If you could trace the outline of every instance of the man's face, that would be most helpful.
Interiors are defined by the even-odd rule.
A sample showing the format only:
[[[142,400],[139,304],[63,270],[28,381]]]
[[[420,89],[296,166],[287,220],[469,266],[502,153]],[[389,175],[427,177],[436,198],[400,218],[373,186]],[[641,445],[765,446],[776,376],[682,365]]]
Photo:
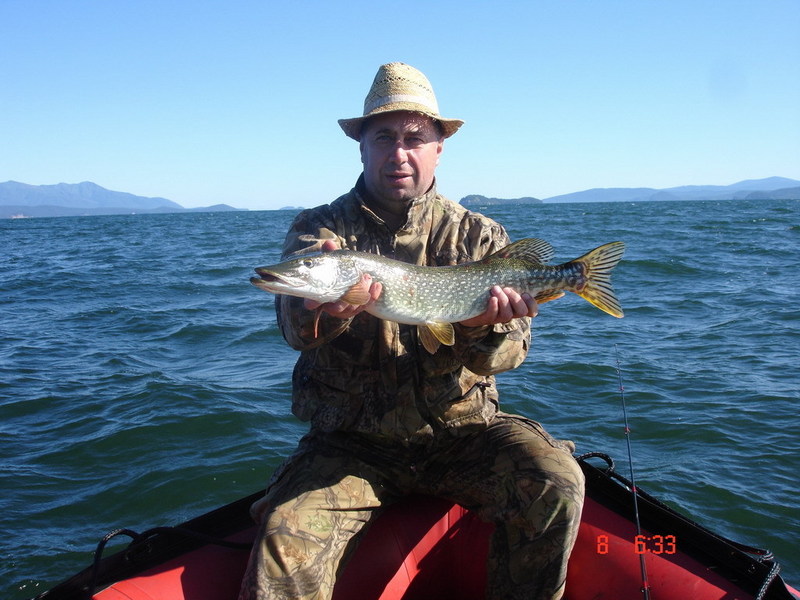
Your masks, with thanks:
[[[366,185],[367,189],[376,199],[387,202],[396,201],[405,202],[421,196],[429,189],[434,179],[434,174],[443,146],[443,138],[433,120],[425,116],[408,112],[393,112],[371,118],[366,124],[361,134],[360,147]]]

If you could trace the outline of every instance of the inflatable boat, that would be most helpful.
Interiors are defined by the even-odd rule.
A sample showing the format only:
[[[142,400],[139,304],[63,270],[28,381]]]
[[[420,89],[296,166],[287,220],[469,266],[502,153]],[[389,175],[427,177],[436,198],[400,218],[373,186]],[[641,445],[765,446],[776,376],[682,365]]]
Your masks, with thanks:
[[[768,551],[750,547],[725,539],[661,503],[616,472],[612,460],[606,455],[593,453],[578,458],[586,477],[586,500],[578,539],[569,564],[565,600],[634,600],[642,597],[657,600],[731,600],[735,599],[800,600],[800,594],[781,579],[779,565]],[[175,527],[160,527],[139,534],[128,530],[113,531],[98,544],[94,564],[35,598],[41,600],[235,600],[256,530],[249,516],[249,506],[264,493],[259,492]],[[483,598],[486,579],[486,558],[493,526],[479,520],[474,513],[442,499],[414,495],[390,507],[369,528],[335,585],[334,600],[469,600]],[[124,549],[103,558],[103,549],[111,537],[127,535],[134,540]]]

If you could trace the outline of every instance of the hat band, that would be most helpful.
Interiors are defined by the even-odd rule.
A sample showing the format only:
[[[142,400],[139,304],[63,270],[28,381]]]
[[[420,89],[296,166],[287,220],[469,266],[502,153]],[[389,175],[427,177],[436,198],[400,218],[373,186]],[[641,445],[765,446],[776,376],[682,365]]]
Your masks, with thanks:
[[[438,106],[430,106],[430,99],[424,97],[412,95],[397,94],[393,95],[379,97],[367,104],[365,104],[364,111],[365,116],[380,107],[395,103],[401,103],[405,102],[418,104],[426,107],[435,114],[438,114]]]

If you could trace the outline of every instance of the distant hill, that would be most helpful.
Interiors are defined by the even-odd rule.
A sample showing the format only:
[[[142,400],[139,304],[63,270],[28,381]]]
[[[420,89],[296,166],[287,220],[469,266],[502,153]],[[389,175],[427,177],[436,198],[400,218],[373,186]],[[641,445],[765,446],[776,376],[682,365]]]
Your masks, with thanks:
[[[771,191],[752,192],[746,196],[746,199],[751,200],[764,200],[768,199],[781,200],[793,200],[800,199],[800,187],[793,187],[789,188],[782,188],[777,190]]]
[[[597,188],[546,198],[543,202],[550,203],[581,202],[606,202],[623,201],[632,202],[686,200],[716,200],[753,199],[800,199],[800,181],[779,177],[772,177],[758,180],[746,180],[726,186],[698,185],[659,189],[651,188]]]
[[[91,215],[145,213],[210,212],[239,210],[224,204],[220,204],[208,207],[187,209],[172,201],[158,197],[154,198],[138,196],[128,193],[109,190],[91,182],[84,182],[76,184],[32,185],[11,181],[0,183],[0,218],[8,218],[14,216],[41,217]]]
[[[512,199],[492,198],[479,195],[469,195],[464,197],[460,200],[460,204],[467,208],[475,208],[485,206],[503,204],[520,204],[541,203],[541,200],[533,197],[524,197]]]

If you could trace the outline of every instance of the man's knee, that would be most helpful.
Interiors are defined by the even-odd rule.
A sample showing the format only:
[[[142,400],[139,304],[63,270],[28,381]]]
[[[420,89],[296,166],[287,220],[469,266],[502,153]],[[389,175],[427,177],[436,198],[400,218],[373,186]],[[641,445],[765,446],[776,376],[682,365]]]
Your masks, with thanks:
[[[521,516],[525,523],[524,527],[529,530],[542,532],[552,527],[566,527],[574,530],[579,523],[583,507],[585,479],[581,468],[571,455],[558,451],[561,456],[549,457],[547,470],[534,469],[534,475],[541,478],[537,481],[522,481],[522,487],[528,486],[532,489],[522,492],[529,500]]]

